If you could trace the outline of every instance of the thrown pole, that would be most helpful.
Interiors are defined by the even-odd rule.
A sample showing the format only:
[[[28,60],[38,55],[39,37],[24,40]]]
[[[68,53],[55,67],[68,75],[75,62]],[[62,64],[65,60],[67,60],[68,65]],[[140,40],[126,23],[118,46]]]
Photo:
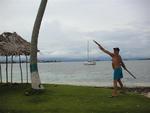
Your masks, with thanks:
[[[13,83],[13,54],[11,57],[11,83]]]
[[[23,76],[22,71],[21,58],[19,54],[19,63],[21,75],[21,83],[23,83]]]
[[[8,83],[8,56],[6,54],[6,83]]]
[[[26,54],[26,71],[27,77],[26,75],[27,82],[28,84],[28,58]]]

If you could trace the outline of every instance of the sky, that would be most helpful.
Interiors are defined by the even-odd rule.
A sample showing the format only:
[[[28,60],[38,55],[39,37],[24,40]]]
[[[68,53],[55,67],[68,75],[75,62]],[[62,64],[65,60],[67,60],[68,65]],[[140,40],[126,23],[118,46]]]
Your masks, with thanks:
[[[39,55],[48,56],[53,58],[57,57],[64,58],[86,58],[87,50],[87,41],[89,41],[90,51],[90,56],[94,58],[95,56],[100,58],[107,55],[100,51],[96,45],[94,44],[92,40],[96,40],[105,48],[110,51],[112,51],[114,47],[118,47],[121,49],[120,53],[124,58],[137,57],[150,57],[150,51],[149,53],[150,43],[150,17],[149,13],[150,9],[150,0],[48,0],[46,10],[43,18],[39,35],[38,48],[40,51]],[[41,0],[0,0],[0,34],[4,32],[16,32],[29,42],[31,41],[32,30],[37,13]]]

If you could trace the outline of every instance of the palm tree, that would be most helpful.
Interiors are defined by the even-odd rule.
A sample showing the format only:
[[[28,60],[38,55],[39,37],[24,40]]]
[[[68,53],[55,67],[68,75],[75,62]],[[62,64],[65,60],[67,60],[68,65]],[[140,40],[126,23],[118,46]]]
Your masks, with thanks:
[[[41,1],[38,11],[34,25],[32,33],[31,46],[31,52],[30,61],[30,65],[31,79],[32,89],[43,89],[42,84],[41,86],[41,82],[38,71],[37,59],[37,55],[38,49],[37,50],[38,41],[38,37],[41,24],[45,9],[46,8],[47,0],[41,0]]]

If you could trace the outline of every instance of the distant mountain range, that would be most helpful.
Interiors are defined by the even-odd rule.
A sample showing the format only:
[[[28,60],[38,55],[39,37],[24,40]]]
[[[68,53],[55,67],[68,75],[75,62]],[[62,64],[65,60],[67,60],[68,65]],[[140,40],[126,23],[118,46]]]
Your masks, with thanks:
[[[52,57],[41,55],[39,56],[38,57],[38,61],[41,62],[62,62],[77,61],[86,61],[87,59],[88,58],[82,57],[77,57],[79,58],[71,57]],[[102,56],[104,57],[95,57],[92,59],[90,60],[99,61],[109,61],[112,59],[109,57]],[[130,58],[124,58],[124,60],[150,60],[150,58],[136,57],[132,58],[128,57]],[[0,62],[5,63],[6,61],[6,57],[4,57],[0,56]],[[14,57],[13,60],[15,62],[19,62],[19,57]],[[26,58],[23,56],[21,56],[21,61],[24,62],[26,61]],[[8,62],[11,62],[11,57],[8,57]],[[29,62],[29,58],[28,56],[28,60]]]

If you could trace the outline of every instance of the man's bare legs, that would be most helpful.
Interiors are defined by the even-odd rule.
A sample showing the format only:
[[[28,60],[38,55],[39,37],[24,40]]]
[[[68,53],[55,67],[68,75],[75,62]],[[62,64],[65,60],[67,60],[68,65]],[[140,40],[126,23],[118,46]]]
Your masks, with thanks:
[[[121,79],[117,80],[119,84],[121,89],[123,89],[123,84],[121,80],[119,80]]]
[[[117,80],[114,80],[113,83],[114,88],[112,92],[112,96],[117,96]]]
[[[122,81],[119,79],[118,82],[122,91],[119,93],[125,93],[125,89],[124,89]]]

